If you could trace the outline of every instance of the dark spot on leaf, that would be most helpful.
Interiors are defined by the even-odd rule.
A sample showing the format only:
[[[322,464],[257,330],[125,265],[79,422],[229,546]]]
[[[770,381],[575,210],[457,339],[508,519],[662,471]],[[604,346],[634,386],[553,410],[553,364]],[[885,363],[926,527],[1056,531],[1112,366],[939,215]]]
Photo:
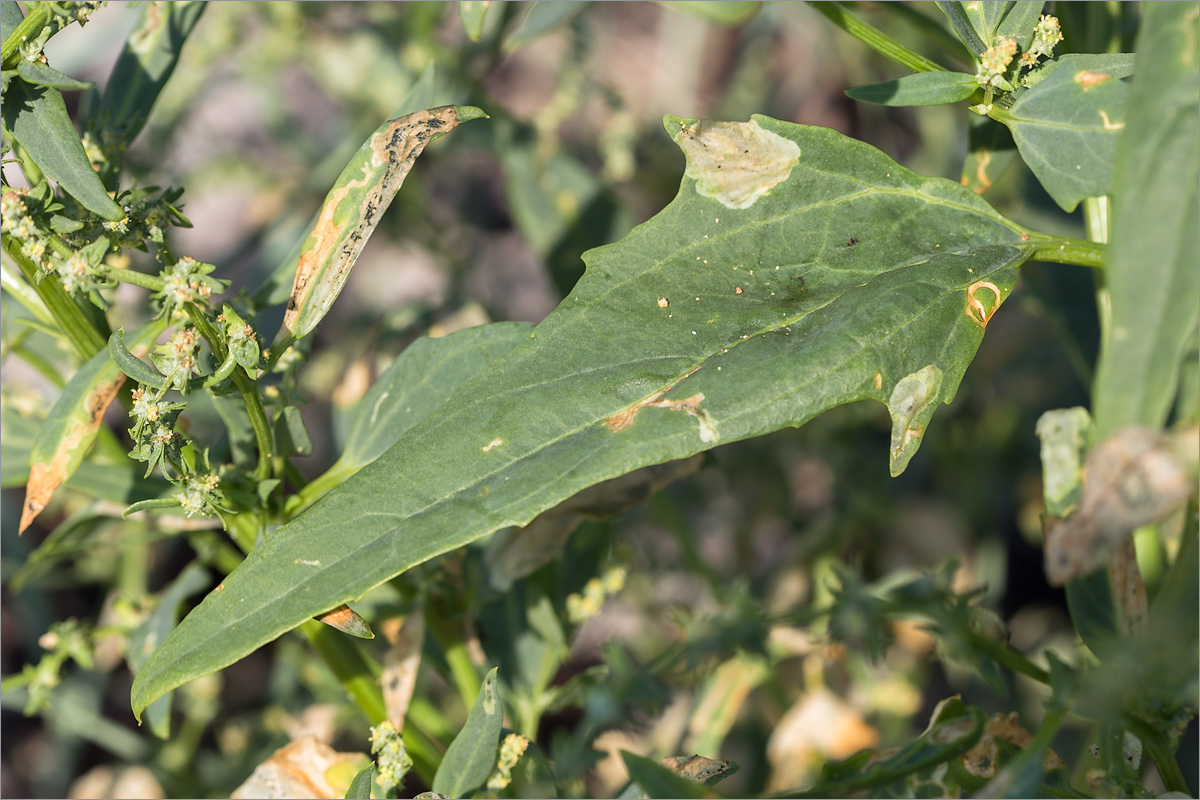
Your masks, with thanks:
[[[845,246],[850,247],[856,245],[859,241],[857,238],[852,236],[847,242]]]

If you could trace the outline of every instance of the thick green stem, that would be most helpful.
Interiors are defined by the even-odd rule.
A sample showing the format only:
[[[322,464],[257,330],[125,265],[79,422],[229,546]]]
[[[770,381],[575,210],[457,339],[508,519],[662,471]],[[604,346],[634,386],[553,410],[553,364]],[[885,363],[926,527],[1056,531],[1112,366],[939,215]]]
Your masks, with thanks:
[[[310,619],[300,625],[303,632],[372,725],[377,725],[387,718],[386,708],[378,679],[351,639],[326,625]]]
[[[1064,237],[1046,236],[1034,234],[1035,243],[1031,257],[1031,260],[1069,264],[1097,268],[1103,268],[1108,246],[1098,242],[1092,242]]]
[[[24,41],[37,35],[50,20],[52,13],[47,2],[28,2],[27,6],[28,14],[0,45],[0,60],[5,70],[15,69],[19,58],[18,48]]]
[[[75,352],[82,360],[87,361],[106,346],[106,341],[88,321],[84,314],[58,280],[50,276],[40,282],[36,280],[38,268],[30,259],[19,252],[19,244],[15,238],[7,236],[4,240],[4,251],[17,264],[26,280],[34,289]]]
[[[161,291],[165,285],[165,280],[156,275],[151,275],[131,269],[124,269],[101,265],[96,272],[106,278],[112,280],[131,284],[157,292]]]
[[[946,71],[946,68],[910,49],[878,29],[859,19],[837,3],[831,2],[810,2],[809,5],[828,19],[835,25],[861,41],[869,47],[916,72]]]
[[[426,620],[428,629],[442,650],[448,664],[452,677],[466,708],[472,708],[481,686],[481,680],[469,654],[461,633],[451,621],[431,604],[426,609]]]
[[[273,454],[273,438],[268,420],[257,389],[257,382],[249,377],[240,365],[232,375],[234,383],[242,397],[246,407],[259,450],[259,459],[254,475],[256,480],[263,480],[271,476],[271,461]],[[223,361],[227,354],[225,346],[218,332],[199,307],[189,303],[185,307],[189,317],[199,332],[209,344],[218,361]]]

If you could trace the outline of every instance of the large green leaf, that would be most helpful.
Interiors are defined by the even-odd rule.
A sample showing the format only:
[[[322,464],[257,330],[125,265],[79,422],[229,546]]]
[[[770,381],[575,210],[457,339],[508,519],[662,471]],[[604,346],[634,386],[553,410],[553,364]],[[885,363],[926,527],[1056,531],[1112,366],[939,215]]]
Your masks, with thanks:
[[[4,96],[2,116],[5,129],[27,152],[43,173],[88,209],[108,220],[124,219],[124,212],[109,196],[96,172],[92,168],[68,114],[62,95],[57,89],[27,83],[22,79],[11,80]]]
[[[313,616],[328,610],[422,562],[507,526],[519,526],[588,486],[645,466],[685,457],[717,445],[796,426],[837,405],[870,398],[888,404],[893,416],[892,471],[898,473],[912,456],[938,402],[950,402],[982,338],[984,322],[1016,282],[1016,269],[1036,242],[962,185],[911,173],[871,147],[831,131],[756,116],[750,123],[704,123],[668,118],[667,128],[688,157],[688,167],[678,196],[664,211],[617,243],[586,253],[587,273],[568,297],[520,345],[475,378],[379,457],[267,540],[183,621],[137,676],[131,696],[135,712],[172,687],[225,666]]]
[[[1200,299],[1197,265],[1200,260],[1200,125],[1196,122],[1200,100],[1196,30],[1197,3],[1161,4],[1148,4],[1137,47],[1136,76],[1129,101],[1128,127],[1117,150],[1115,170],[1115,222],[1105,276],[1112,311],[1105,325],[1093,394],[1097,440],[1123,425],[1135,423],[1158,427],[1165,423],[1175,394],[1183,356],[1196,336]]]
[[[173,72],[185,41],[206,8],[208,3],[186,0],[182,2],[143,4],[138,22],[127,39],[94,113],[94,121],[100,129],[116,135],[126,145],[135,138],[143,127],[155,102]]]
[[[1127,83],[1119,79],[1127,75],[1128,56],[1067,55],[1045,66],[1038,82],[1018,96],[1010,110],[994,110],[992,116],[1009,127],[1022,157],[1053,199],[1066,211],[1073,211],[1082,198],[1111,194],[1113,165],[1118,138],[1125,125]]]

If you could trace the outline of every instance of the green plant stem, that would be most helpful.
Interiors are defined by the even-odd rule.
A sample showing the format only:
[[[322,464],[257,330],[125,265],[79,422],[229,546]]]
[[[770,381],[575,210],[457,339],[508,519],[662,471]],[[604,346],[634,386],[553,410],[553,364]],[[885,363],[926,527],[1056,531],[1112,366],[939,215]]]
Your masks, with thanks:
[[[37,35],[50,20],[52,13],[47,2],[28,2],[27,7],[28,14],[16,27],[0,46],[0,62],[5,70],[16,68],[19,57],[18,50],[21,43]]]
[[[1007,645],[993,640],[964,625],[961,631],[971,642],[974,647],[984,652],[1003,666],[1014,672],[1022,674],[1046,685],[1050,684],[1050,674],[1034,664],[1020,652]]]
[[[75,352],[82,360],[87,361],[106,346],[106,341],[87,320],[83,312],[58,281],[51,276],[39,283],[36,279],[38,268],[32,261],[17,250],[18,242],[12,237],[5,237],[3,247],[6,253],[17,264],[26,280],[34,289]]]
[[[481,680],[468,652],[461,633],[446,616],[437,609],[435,602],[426,606],[426,620],[429,631],[442,650],[457,689],[466,707],[470,709],[473,705],[481,687]]]
[[[947,54],[965,65],[973,65],[974,60],[973,56],[962,42],[938,21],[905,3],[880,3],[877,7],[880,11],[888,13],[908,23],[923,35],[929,41],[939,47]]]
[[[331,468],[300,488],[296,493],[287,498],[284,510],[285,517],[289,519],[306,509],[331,490],[342,483],[357,470],[351,470],[339,466],[340,462],[334,464]]]
[[[1107,244],[1109,239],[1111,202],[1108,196],[1084,198],[1082,204],[1086,235],[1089,241],[1103,244]]]
[[[387,719],[386,708],[377,676],[373,674],[366,660],[350,638],[319,622],[309,619],[300,626],[303,632],[372,725],[376,725]]]
[[[96,269],[97,273],[110,280],[131,284],[157,292],[161,292],[165,285],[165,280],[156,275],[151,275],[131,269],[118,268],[102,265]]]
[[[1103,268],[1108,246],[1102,243],[1063,237],[1049,236],[1038,234],[1033,234],[1034,244],[1031,260],[1069,264],[1097,268]]]
[[[1164,734],[1156,730],[1136,716],[1125,714],[1123,720],[1126,728],[1141,740],[1144,750],[1152,759],[1168,792],[1180,792],[1191,797],[1189,788],[1174,754],[1171,750]]]
[[[835,2],[810,2],[809,5],[844,31],[858,39],[869,47],[916,72],[947,71],[946,68],[910,49],[883,32],[858,18]]]
[[[254,473],[254,479],[261,481],[271,476],[273,449],[273,438],[268,420],[258,392],[257,382],[249,377],[240,365],[232,374],[233,381],[242,397],[246,407],[259,451],[259,460]],[[223,341],[215,327],[210,322],[202,309],[189,302],[185,307],[189,318],[210,346],[217,361],[223,361],[227,354]]]

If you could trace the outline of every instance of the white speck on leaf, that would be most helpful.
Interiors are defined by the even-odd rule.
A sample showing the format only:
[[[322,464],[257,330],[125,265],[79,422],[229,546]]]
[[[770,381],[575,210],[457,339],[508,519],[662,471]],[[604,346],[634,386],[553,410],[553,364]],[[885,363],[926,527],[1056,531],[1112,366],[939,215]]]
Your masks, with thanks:
[[[494,448],[499,446],[503,444],[503,440],[496,438],[480,449],[486,453],[491,452]]]

